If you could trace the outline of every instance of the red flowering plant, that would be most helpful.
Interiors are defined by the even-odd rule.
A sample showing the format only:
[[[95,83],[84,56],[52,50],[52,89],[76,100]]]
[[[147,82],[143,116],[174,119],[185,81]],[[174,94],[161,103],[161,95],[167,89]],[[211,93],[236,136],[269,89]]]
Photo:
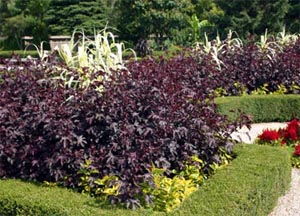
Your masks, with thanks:
[[[281,128],[277,130],[267,129],[263,130],[263,131],[258,137],[257,142],[258,144],[262,144],[276,146],[286,146],[288,147],[290,152],[293,152],[291,158],[291,162],[293,167],[300,168],[300,121],[296,118],[294,119],[288,123],[286,128]]]
[[[294,146],[296,142],[300,140],[300,121],[296,118],[289,122],[286,128],[282,133],[283,141],[289,145]]]
[[[293,155],[297,157],[300,157],[300,143],[297,143],[299,144],[295,146],[295,151]]]
[[[280,138],[279,134],[277,130],[268,129],[264,129],[266,130],[263,130],[262,135],[261,133],[258,137],[258,144],[266,144],[276,146],[280,145]]]
[[[282,129],[283,128],[277,129],[279,130],[267,129],[263,130],[262,134],[259,135],[258,138],[257,142],[260,144],[268,144],[275,145],[279,144],[283,145],[294,146],[300,141],[300,121],[296,118],[295,118],[287,124],[287,127]]]
[[[291,162],[293,167],[298,168],[300,168],[300,144],[299,142],[296,146],[295,144],[295,150],[292,157],[291,158]]]

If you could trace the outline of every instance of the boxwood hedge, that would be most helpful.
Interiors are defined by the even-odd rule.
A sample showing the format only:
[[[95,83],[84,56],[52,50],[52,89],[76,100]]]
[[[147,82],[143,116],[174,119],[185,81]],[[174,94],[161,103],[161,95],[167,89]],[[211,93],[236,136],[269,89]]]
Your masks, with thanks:
[[[78,215],[103,215],[107,216],[112,215],[173,215],[188,215],[186,216],[198,215],[266,215],[273,209],[277,202],[278,197],[288,189],[291,178],[290,174],[291,170],[289,154],[286,150],[269,146],[247,145],[240,145],[235,147],[236,159],[227,167],[218,171],[215,175],[210,178],[177,209],[170,213],[152,212],[151,210],[141,209],[135,211],[115,208],[110,206],[100,206],[95,199],[66,189],[54,187],[47,187],[32,183],[24,182],[17,180],[0,180],[0,215],[6,216],[17,215],[32,216],[55,215],[70,215],[74,216]]]
[[[235,96],[216,98],[215,100],[217,104],[219,112],[225,115],[232,119],[236,118],[237,113],[232,111],[240,110],[252,116],[254,122],[284,122],[300,116],[300,95],[295,94],[293,95],[257,95],[239,96]]]

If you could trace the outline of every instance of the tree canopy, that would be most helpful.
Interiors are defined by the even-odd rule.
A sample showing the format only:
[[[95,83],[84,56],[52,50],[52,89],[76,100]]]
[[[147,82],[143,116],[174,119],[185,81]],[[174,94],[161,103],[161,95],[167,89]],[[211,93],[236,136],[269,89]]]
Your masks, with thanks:
[[[253,0],[249,1],[241,0],[183,0],[179,1],[175,0],[0,0],[0,36],[8,36],[7,47],[5,48],[16,47],[23,48],[20,38],[25,35],[32,35],[35,39],[34,43],[38,43],[43,40],[48,40],[48,35],[71,35],[75,28],[84,30],[87,35],[93,35],[95,30],[100,30],[107,26],[117,29],[119,37],[135,45],[140,39],[147,40],[150,36],[154,37],[156,46],[161,49],[165,46],[167,42],[176,44],[185,45],[203,37],[204,31],[209,36],[214,36],[218,33],[221,37],[225,37],[229,30],[236,31],[242,39],[249,35],[262,34],[267,28],[269,33],[281,31],[285,24],[288,32],[294,33],[299,32],[300,21],[300,4],[299,0]],[[195,29],[195,21],[203,24],[200,30]]]
[[[85,0],[81,1],[77,0],[69,1],[71,0],[52,0],[48,12],[47,12],[45,20],[49,27],[51,34],[64,34],[71,35],[75,28],[84,29],[87,34],[93,34],[94,29],[97,30],[103,29],[108,21],[107,16],[108,6],[107,1],[99,0]]]
[[[236,0],[227,1],[221,0],[215,0],[215,2],[224,12],[224,16],[216,22],[218,29],[221,29],[226,32],[230,30],[230,29],[236,31],[241,37],[245,37],[251,34],[263,34],[267,28],[269,32],[276,32],[281,31],[284,25],[284,20],[285,16],[288,12],[289,4],[288,0],[250,0],[252,1]]]

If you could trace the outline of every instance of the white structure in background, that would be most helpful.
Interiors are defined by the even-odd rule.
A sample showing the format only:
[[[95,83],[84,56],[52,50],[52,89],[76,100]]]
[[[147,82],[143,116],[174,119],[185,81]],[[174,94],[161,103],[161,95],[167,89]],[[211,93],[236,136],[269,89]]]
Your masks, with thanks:
[[[68,44],[71,39],[71,36],[49,36],[49,40],[50,44],[51,52],[55,50],[55,49],[62,48],[60,47],[64,44]]]

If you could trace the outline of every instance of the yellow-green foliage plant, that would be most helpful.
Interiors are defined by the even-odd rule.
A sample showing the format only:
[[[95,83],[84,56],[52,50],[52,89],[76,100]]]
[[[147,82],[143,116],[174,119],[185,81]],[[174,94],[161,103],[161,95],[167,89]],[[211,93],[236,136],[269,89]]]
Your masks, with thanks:
[[[203,165],[204,165],[203,161],[196,156],[192,156],[191,158],[191,162],[190,163],[186,163],[185,168],[180,172],[173,170],[173,173],[182,177],[185,179],[190,180],[198,186],[202,184],[204,179],[208,178],[207,177],[202,171]]]
[[[253,95],[267,95],[269,92],[268,87],[267,89],[268,85],[266,82],[264,85],[260,86],[260,87],[255,89],[255,90],[250,93]]]
[[[172,177],[166,177],[164,168],[158,168],[153,165],[150,171],[151,175],[151,180],[149,180],[155,184],[153,186],[149,182],[141,184],[143,192],[146,196],[150,196],[150,198],[154,203],[150,206],[156,211],[164,211],[169,212],[173,210],[178,207],[180,203],[188,197],[201,185],[206,177],[202,170],[204,164],[202,160],[195,156],[193,156],[190,163],[186,163],[185,169],[179,172],[179,171],[174,170],[171,172],[175,175]]]
[[[108,78],[112,71],[117,71],[122,69],[126,69],[123,57],[124,52],[127,50],[122,42],[118,43],[113,33],[109,32],[105,29],[98,32],[95,32],[93,40],[86,36],[85,37],[84,31],[75,30],[68,44],[63,44],[58,50],[59,55],[68,67],[76,69],[78,74],[74,74],[74,71],[65,71],[61,74],[60,78],[64,80],[65,85],[82,88],[88,88],[92,82],[98,82],[100,83],[104,80]],[[75,42],[75,35],[77,38],[80,34],[79,40]],[[135,57],[135,53],[133,50],[129,49],[133,54]],[[96,74],[100,71],[105,73]]]
[[[179,175],[176,175],[172,178],[166,177],[164,174],[165,170],[161,168],[157,168],[153,166],[151,172],[153,180],[155,186],[153,187],[146,183],[142,184],[143,192],[144,194],[148,195],[152,198],[153,202],[153,206],[150,206],[156,211],[164,211],[169,212],[176,208],[180,203],[192,193],[197,190],[197,184],[192,181],[193,180],[188,180],[183,177]]]
[[[300,156],[296,157],[297,156],[292,156],[291,159],[291,163],[292,167],[300,169]]]
[[[78,184],[79,188],[81,188],[81,192],[84,193],[88,194],[97,198],[102,201],[106,201],[107,200],[109,196],[116,196],[118,195],[119,187],[119,178],[116,176],[109,175],[105,176],[102,178],[98,178],[94,177],[99,173],[99,171],[91,167],[92,162],[90,160],[86,160],[84,164],[81,165],[81,169],[77,172],[80,176],[80,180]]]

